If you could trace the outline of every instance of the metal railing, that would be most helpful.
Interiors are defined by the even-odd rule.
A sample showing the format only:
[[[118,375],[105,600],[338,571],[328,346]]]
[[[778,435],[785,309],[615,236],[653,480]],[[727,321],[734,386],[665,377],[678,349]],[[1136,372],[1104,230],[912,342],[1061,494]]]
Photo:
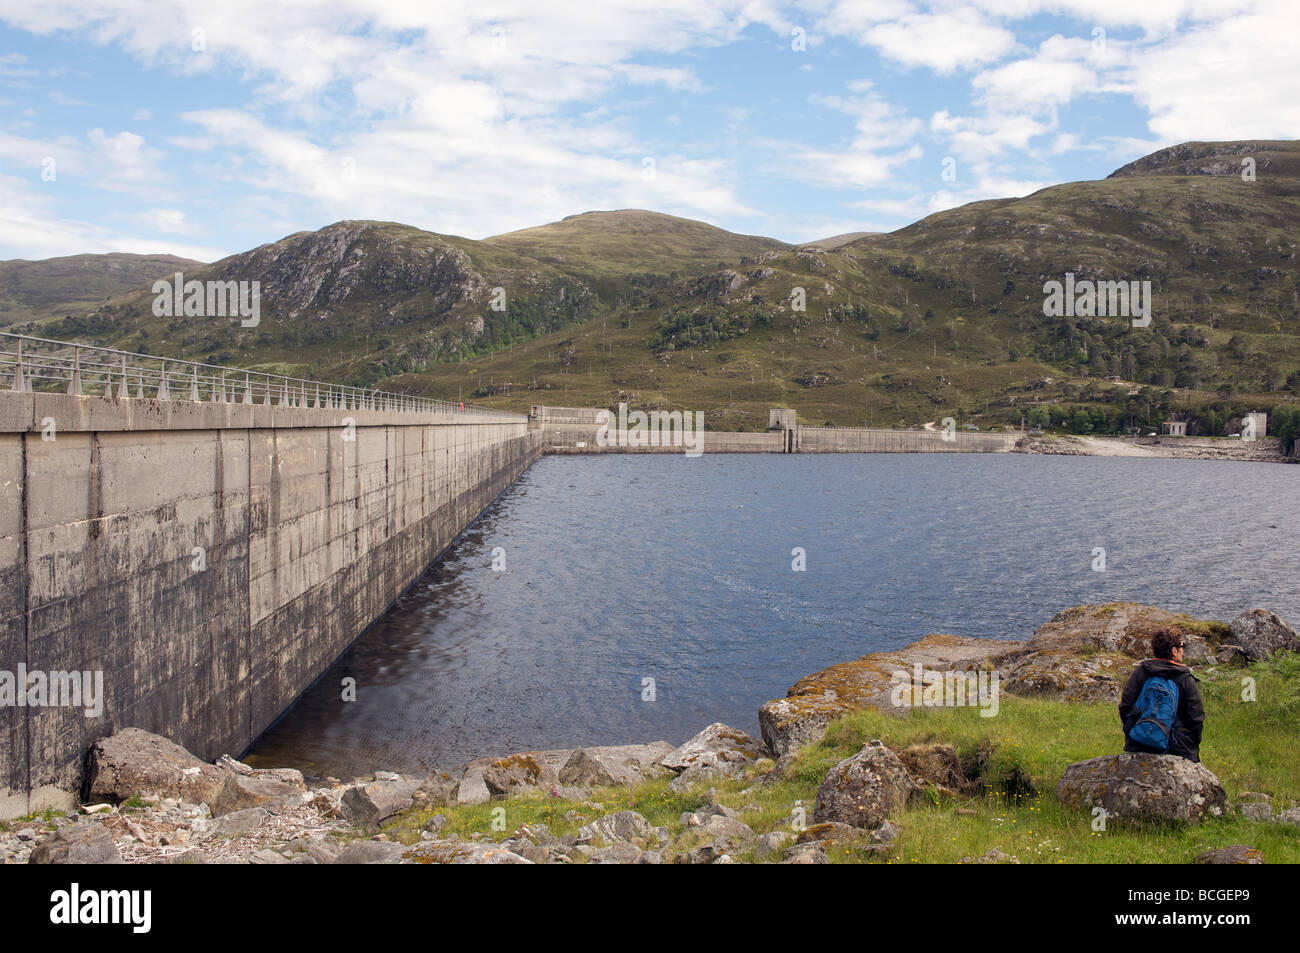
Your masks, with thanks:
[[[143,354],[78,343],[0,332],[0,390],[19,392],[61,392],[75,396],[94,396],[115,399],[155,399],[319,409],[358,410],[429,414],[471,414],[527,421],[524,415],[466,404],[242,369]]]

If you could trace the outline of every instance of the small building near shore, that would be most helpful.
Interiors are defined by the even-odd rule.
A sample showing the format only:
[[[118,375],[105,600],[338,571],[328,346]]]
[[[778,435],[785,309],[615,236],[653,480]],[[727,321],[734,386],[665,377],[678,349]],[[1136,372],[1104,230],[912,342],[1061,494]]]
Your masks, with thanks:
[[[1161,425],[1161,434],[1165,436],[1170,436],[1185,437],[1187,434],[1187,421],[1165,420]]]
[[[1254,412],[1243,415],[1243,420],[1242,427],[1243,435],[1249,433],[1256,439],[1267,436],[1267,431],[1268,413]]]
[[[795,429],[796,413],[795,409],[781,409],[771,408],[769,412],[769,422],[768,431],[774,431],[791,430]]]

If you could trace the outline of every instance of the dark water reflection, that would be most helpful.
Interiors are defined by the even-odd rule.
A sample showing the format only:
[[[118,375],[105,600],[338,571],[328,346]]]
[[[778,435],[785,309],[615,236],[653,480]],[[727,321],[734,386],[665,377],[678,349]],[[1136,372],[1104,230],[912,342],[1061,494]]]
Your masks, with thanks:
[[[998,455],[721,455],[696,458],[658,456],[544,457],[259,741],[251,761],[343,776],[383,769],[417,773],[487,754],[534,748],[683,739],[717,719],[757,733],[757,707],[812,671],[868,652],[901,646],[931,631],[1021,639],[1061,609],[1078,603],[1132,600],[1225,620],[1257,604],[1300,620],[1296,579],[1300,467],[1199,461]],[[792,548],[806,549],[807,572],[791,572]],[[358,700],[342,703],[340,683],[355,677]],[[1106,548],[1107,570],[1092,571],[1095,547]],[[655,679],[656,701],[642,701],[642,679]],[[494,546],[505,551],[506,572],[491,570]]]

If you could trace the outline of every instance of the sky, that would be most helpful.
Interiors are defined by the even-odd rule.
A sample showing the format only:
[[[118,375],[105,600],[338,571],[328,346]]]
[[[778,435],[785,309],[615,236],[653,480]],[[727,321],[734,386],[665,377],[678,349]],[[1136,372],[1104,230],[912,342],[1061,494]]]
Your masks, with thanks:
[[[1293,139],[1300,123],[1300,2],[1293,0],[999,0],[959,3],[906,0],[601,0],[74,0],[0,0],[0,259],[108,252],[171,253],[209,261],[345,218],[399,221],[431,231],[478,239],[596,209],[643,208],[698,219],[737,232],[801,243],[850,231],[891,231],[939,210],[982,199],[1020,196],[1060,182],[1099,178],[1151,151],[1188,140]]]

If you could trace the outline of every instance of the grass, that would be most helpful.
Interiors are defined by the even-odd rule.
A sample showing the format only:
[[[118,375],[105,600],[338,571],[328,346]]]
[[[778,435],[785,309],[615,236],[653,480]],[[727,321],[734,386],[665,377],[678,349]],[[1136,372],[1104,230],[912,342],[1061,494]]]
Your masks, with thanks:
[[[521,825],[543,823],[558,837],[571,833],[601,814],[631,808],[670,832],[669,850],[682,855],[698,844],[698,837],[680,822],[680,815],[707,804],[711,785],[718,802],[741,812],[741,819],[757,832],[792,831],[792,814],[802,805],[811,824],[817,789],[828,770],[875,737],[896,748],[933,742],[953,744],[968,775],[977,775],[983,790],[972,796],[942,796],[933,787],[891,818],[902,830],[888,856],[875,855],[858,847],[839,845],[827,852],[832,863],[953,863],[998,849],[1024,863],[1187,863],[1202,851],[1238,843],[1259,847],[1268,863],[1300,863],[1300,827],[1228,817],[1211,819],[1197,826],[1131,826],[1112,820],[1105,831],[1093,831],[1090,813],[1065,809],[1055,798],[1054,787],[1068,764],[1120,751],[1122,739],[1113,703],[1068,703],[1003,695],[997,717],[981,717],[978,708],[913,709],[904,719],[871,710],[855,712],[832,724],[821,742],[801,750],[783,779],[762,781],[773,762],[760,760],[742,779],[705,782],[686,792],[671,792],[663,778],[629,788],[599,788],[586,803],[551,797],[542,792],[484,804],[412,811],[394,818],[384,828],[390,838],[412,844],[435,813],[448,815],[444,832],[491,841],[505,840]],[[1242,669],[1206,670],[1201,683],[1208,719],[1200,753],[1205,766],[1221,779],[1233,803],[1245,792],[1266,792],[1280,811],[1300,801],[1300,754],[1296,753],[1300,710],[1300,656],[1290,655]],[[1242,700],[1246,677],[1254,680],[1254,701]],[[756,859],[750,851],[736,855],[738,861]]]

